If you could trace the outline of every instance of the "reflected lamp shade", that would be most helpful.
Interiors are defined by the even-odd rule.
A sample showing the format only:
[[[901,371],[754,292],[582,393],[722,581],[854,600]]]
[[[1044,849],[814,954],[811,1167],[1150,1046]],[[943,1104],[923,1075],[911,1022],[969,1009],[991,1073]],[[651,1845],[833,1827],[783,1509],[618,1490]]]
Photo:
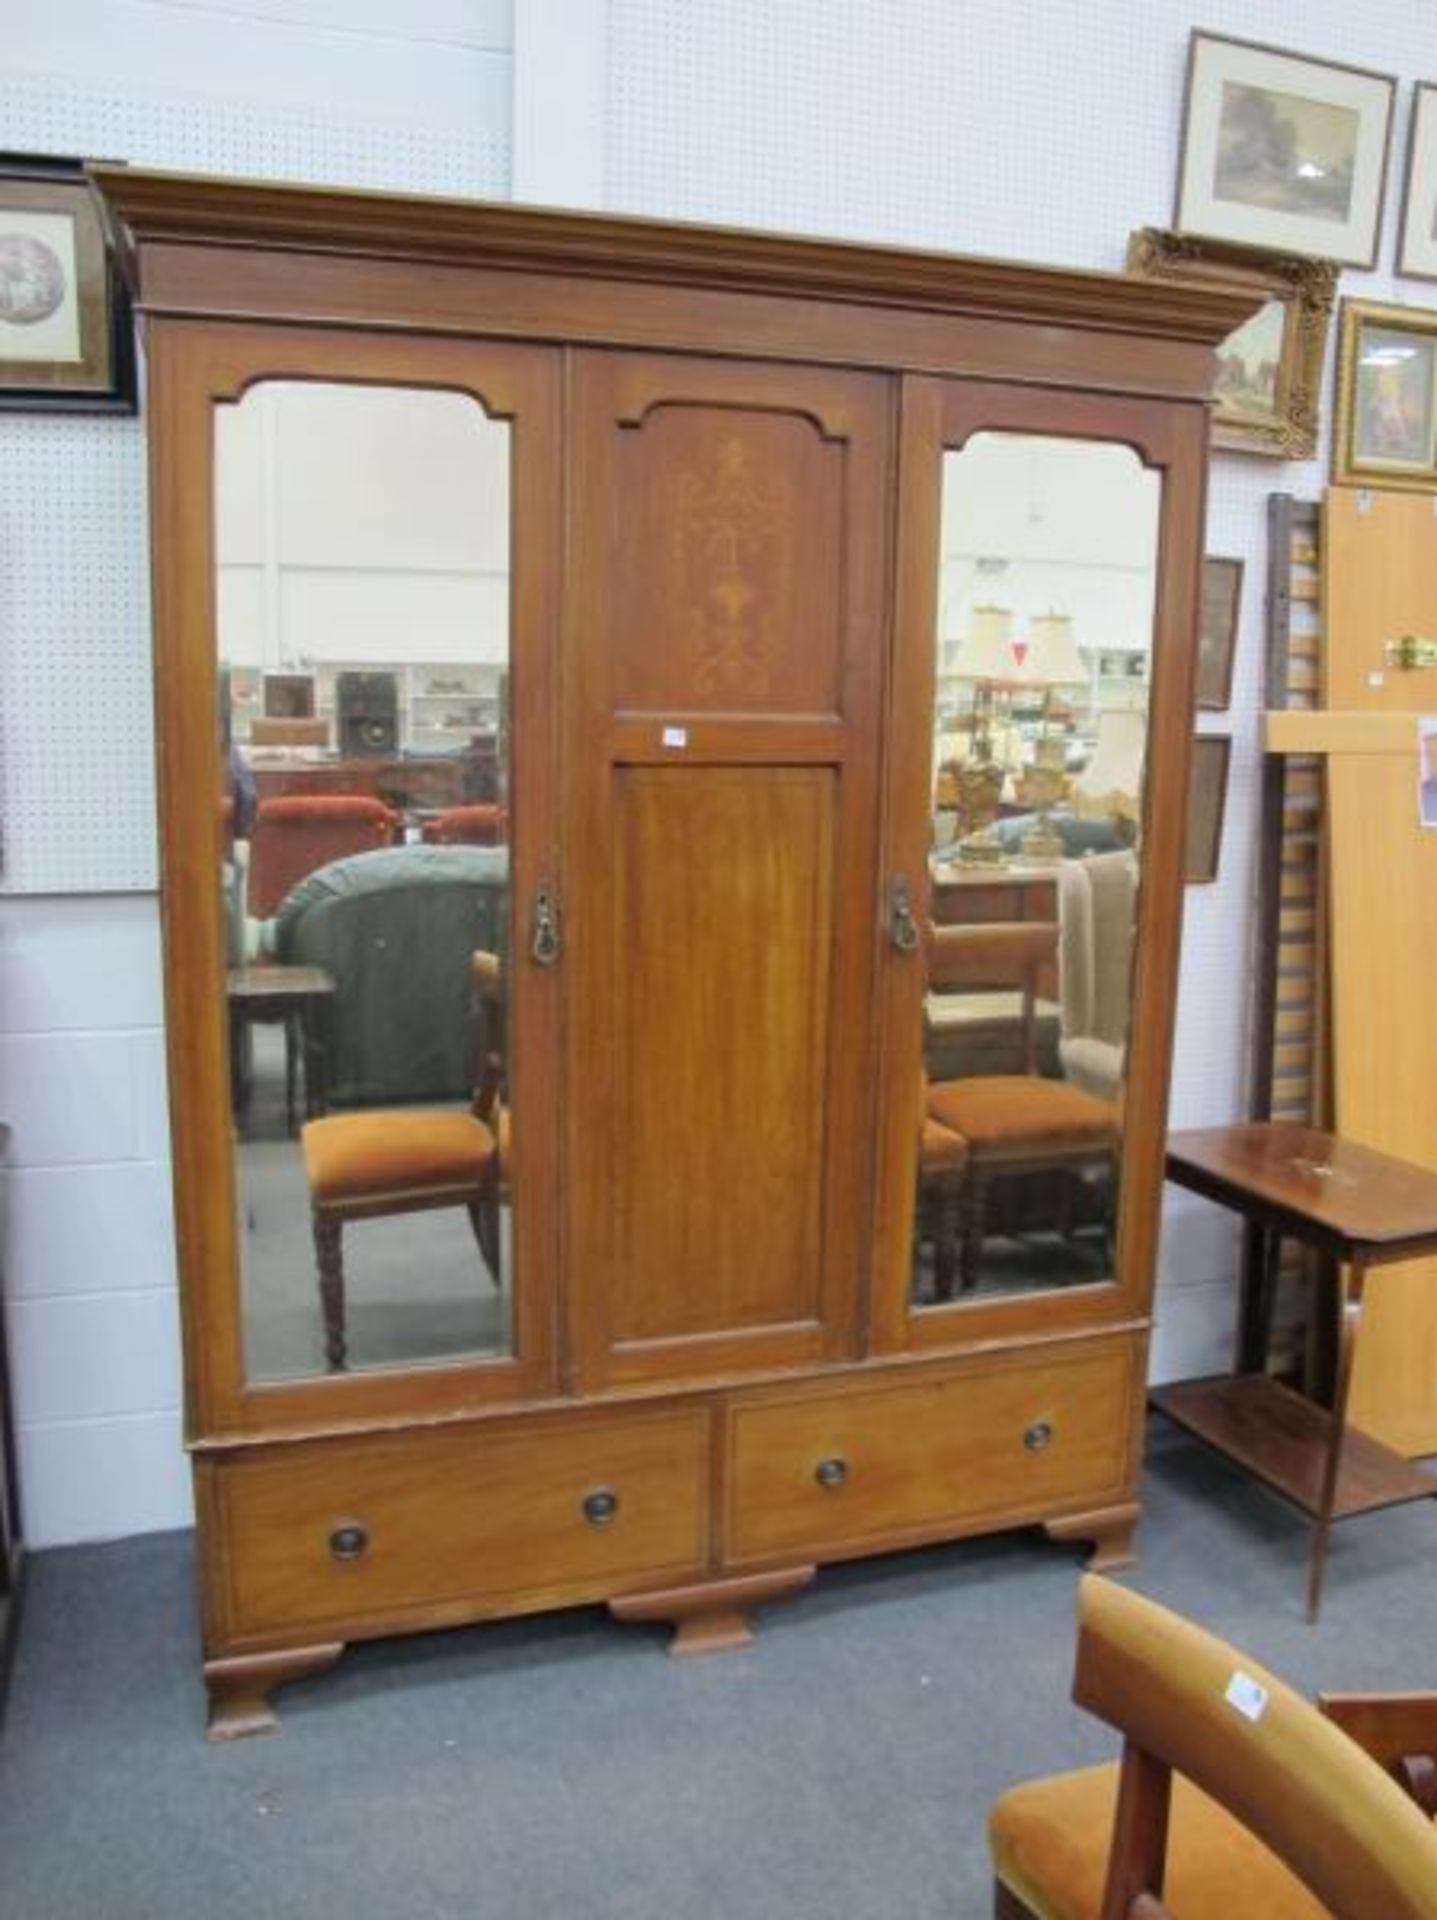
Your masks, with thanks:
[[[1088,670],[1075,640],[1072,619],[1068,615],[1052,612],[1034,617],[1030,620],[1028,648],[1024,663],[1025,677],[1044,685],[1080,685],[1088,682]]]
[[[1010,609],[994,606],[978,606],[971,609],[966,630],[960,638],[955,656],[954,671],[964,678],[977,681],[1009,680],[1017,677],[1017,666],[1011,642],[1013,616]]]
[[[1135,800],[1140,792],[1147,730],[1147,715],[1142,710],[1103,710],[1099,716],[1093,756],[1073,782],[1074,792],[1096,799],[1116,794]]]

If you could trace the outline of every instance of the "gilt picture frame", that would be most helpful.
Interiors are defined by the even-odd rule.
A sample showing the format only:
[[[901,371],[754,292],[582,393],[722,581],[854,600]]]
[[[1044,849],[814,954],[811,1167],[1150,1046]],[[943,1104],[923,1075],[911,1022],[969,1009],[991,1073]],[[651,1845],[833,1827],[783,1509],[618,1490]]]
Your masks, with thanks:
[[[1263,305],[1219,347],[1210,444],[1215,448],[1290,460],[1314,457],[1320,428],[1322,372],[1340,271],[1337,262],[1239,245],[1156,228],[1142,228],[1130,234],[1126,264],[1128,272],[1149,278],[1200,282],[1247,291]]]
[[[1192,741],[1185,841],[1184,879],[1187,884],[1208,884],[1216,881],[1218,875],[1231,751],[1231,736],[1224,734],[1199,734]]]
[[[1342,303],[1338,342],[1336,414],[1331,472],[1336,483],[1437,492],[1437,311],[1345,299]]]
[[[1190,40],[1182,143],[1174,225],[1182,231],[1369,268],[1376,265],[1396,83],[1394,77],[1255,42],[1235,40],[1194,28]]]
[[[1437,83],[1419,82],[1414,86],[1400,228],[1397,269],[1403,276],[1437,281]]]
[[[136,404],[135,359],[128,295],[116,267],[102,202],[78,162],[0,154],[0,409],[134,412]]]

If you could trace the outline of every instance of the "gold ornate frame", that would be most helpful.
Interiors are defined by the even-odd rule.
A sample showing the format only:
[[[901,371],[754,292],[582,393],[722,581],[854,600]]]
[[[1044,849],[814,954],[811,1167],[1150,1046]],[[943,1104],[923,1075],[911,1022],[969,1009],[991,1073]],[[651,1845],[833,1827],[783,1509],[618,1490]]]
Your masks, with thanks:
[[[1223,403],[1220,384],[1211,428],[1213,448],[1255,453],[1284,460],[1313,458],[1317,446],[1323,361],[1340,269],[1337,263],[1154,228],[1142,228],[1130,235],[1126,264],[1129,273],[1151,278],[1212,283],[1261,296],[1284,307],[1280,356],[1272,408],[1260,410]],[[1254,320],[1229,337],[1236,342]]]
[[[1350,300],[1343,300],[1337,359],[1336,414],[1333,439],[1332,476],[1335,483],[1437,492],[1437,310]],[[1363,332],[1369,327],[1386,333],[1410,336],[1424,351],[1428,375],[1426,428],[1422,446],[1380,454],[1363,445],[1358,419],[1363,398],[1359,385]]]

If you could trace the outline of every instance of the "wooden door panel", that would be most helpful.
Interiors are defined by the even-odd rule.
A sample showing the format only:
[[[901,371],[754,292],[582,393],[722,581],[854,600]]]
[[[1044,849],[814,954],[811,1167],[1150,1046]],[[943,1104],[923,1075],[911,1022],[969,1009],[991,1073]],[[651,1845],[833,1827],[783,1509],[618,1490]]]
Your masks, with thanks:
[[[611,1135],[618,1262],[609,1315],[611,1334],[623,1343],[817,1319],[827,1084],[828,979],[834,945],[834,776],[825,768],[710,769],[701,777],[667,768],[622,770],[616,800],[615,909],[621,944],[616,967],[618,1026],[642,1042],[622,1051]],[[702,1179],[676,1172],[676,1149],[682,1168],[702,1168]]]
[[[564,853],[568,1184],[565,1235],[572,1374],[586,1387],[620,1379],[710,1376],[749,1366],[798,1364],[855,1351],[866,1256],[872,1145],[871,981],[878,935],[877,758],[884,669],[891,390],[883,380],[845,373],[642,355],[579,354],[573,363],[574,471],[564,750],[570,831]]]
[[[629,551],[646,559],[619,573],[614,630],[614,701],[620,711],[832,712],[838,705],[840,673],[837,597],[841,589],[830,541],[841,532],[842,466],[809,419],[782,412],[739,413],[727,408],[658,406],[620,438],[619,486]],[[813,540],[795,537],[804,525],[814,528]]]
[[[1419,826],[1417,723],[1393,719],[1359,751],[1333,751],[1327,757],[1335,1125],[1344,1136],[1423,1165],[1437,1168],[1437,1107],[1431,1093],[1431,1062],[1437,1055],[1437,1010],[1429,984],[1430,956],[1437,946],[1437,833]],[[1386,667],[1383,642],[1407,634],[1430,634],[1437,587],[1437,519],[1429,496],[1333,487],[1324,502],[1325,704],[1336,711],[1394,715],[1437,711],[1437,674]],[[1437,1451],[1437,1260],[1426,1259],[1382,1270],[1370,1281],[1351,1393],[1350,1416],[1354,1423],[1395,1448],[1413,1455]]]

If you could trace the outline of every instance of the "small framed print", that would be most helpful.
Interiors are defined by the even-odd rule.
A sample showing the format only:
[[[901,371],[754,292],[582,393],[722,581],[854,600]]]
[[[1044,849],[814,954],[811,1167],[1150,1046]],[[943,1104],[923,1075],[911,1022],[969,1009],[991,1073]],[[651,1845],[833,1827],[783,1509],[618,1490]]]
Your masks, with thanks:
[[[0,155],[0,407],[133,412],[136,403],[134,351],[128,300],[115,265],[102,203],[79,163]]]
[[[1232,737],[1226,735],[1206,734],[1197,736],[1192,743],[1186,830],[1184,880],[1191,885],[1215,882],[1218,873]]]
[[[1198,653],[1195,682],[1195,706],[1201,710],[1223,711],[1229,706],[1240,608],[1244,563],[1237,558],[1206,557],[1203,566]]]
[[[1146,227],[1129,236],[1126,270],[1146,277],[1231,286],[1263,301],[1259,309],[1218,348],[1211,441],[1214,448],[1254,453],[1289,460],[1311,458],[1317,449],[1322,373],[1339,272],[1336,262],[1245,246]]]
[[[1414,89],[1398,256],[1398,272],[1405,276],[1437,280],[1437,83],[1419,82]]]
[[[1339,335],[1336,418],[1333,451],[1333,479],[1341,483],[1437,491],[1437,311],[1344,300]]]
[[[1175,226],[1188,232],[1370,268],[1375,265],[1385,187],[1395,81],[1392,77],[1269,46],[1192,31]]]

